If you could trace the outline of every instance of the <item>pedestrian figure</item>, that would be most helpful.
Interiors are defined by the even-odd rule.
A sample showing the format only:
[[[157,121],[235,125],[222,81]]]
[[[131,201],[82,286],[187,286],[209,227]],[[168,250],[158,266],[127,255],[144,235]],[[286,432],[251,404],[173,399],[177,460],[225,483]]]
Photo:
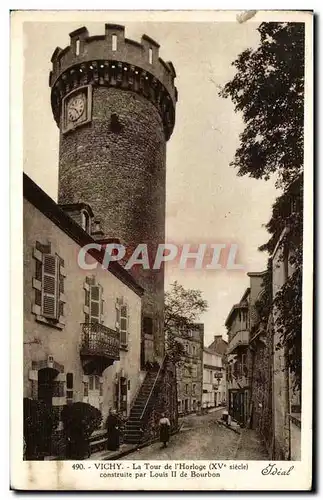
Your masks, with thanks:
[[[107,417],[106,426],[108,438],[107,443],[107,449],[113,451],[115,451],[119,449],[120,434],[120,428],[121,422],[117,414],[116,410],[112,409],[109,413],[109,416]]]
[[[226,410],[224,410],[222,414],[222,419],[226,425],[231,426],[231,420],[232,420],[230,415],[228,411]]]
[[[160,434],[160,440],[163,444],[163,448],[166,448],[169,440],[170,432],[170,422],[168,418],[166,417],[165,413],[162,413],[161,418],[159,422]]]

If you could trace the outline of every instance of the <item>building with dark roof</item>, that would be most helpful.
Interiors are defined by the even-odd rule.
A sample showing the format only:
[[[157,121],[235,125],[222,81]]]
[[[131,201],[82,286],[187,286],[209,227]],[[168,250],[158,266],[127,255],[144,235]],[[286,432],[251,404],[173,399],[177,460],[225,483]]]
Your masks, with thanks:
[[[80,267],[78,258],[83,247],[95,241],[89,233],[92,225],[93,212],[89,206],[81,204],[73,207],[73,213],[78,220],[84,222],[84,227],[71,217],[67,208],[62,209],[28,177],[24,175],[24,202],[23,223],[24,235],[24,396],[43,401],[50,407],[54,408],[59,416],[64,405],[73,402],[86,402],[100,410],[104,420],[110,408],[115,408],[124,415],[128,415],[134,397],[140,386],[140,361],[141,301],[144,291],[121,265],[114,261],[108,270],[102,267],[104,253],[93,251],[88,261],[94,268],[87,270]],[[85,210],[88,216],[87,224],[81,217]]]

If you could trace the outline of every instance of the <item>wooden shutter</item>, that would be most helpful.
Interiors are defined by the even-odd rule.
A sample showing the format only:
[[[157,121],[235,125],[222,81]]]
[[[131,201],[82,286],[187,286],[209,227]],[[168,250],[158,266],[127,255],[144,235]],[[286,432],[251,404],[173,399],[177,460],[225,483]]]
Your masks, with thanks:
[[[128,320],[127,309],[127,305],[121,305],[120,308],[120,341],[121,345],[127,345],[128,343]]]
[[[118,332],[119,332],[120,328],[120,308],[119,299],[116,299],[116,320],[115,327]]]
[[[60,293],[64,294],[64,277],[60,272],[59,274],[59,289]]]
[[[58,315],[58,296],[59,290],[58,283],[59,261],[57,256],[52,255],[48,254],[43,254],[43,268],[42,291],[42,316],[53,319],[57,319]]]
[[[90,292],[89,290],[85,290],[85,306],[87,306],[88,308],[90,301]]]
[[[60,301],[59,304],[59,316],[64,316],[64,302]]]
[[[39,281],[42,281],[42,261],[38,260],[36,260],[35,263],[35,279]]]
[[[104,303],[103,298],[102,289],[101,287],[100,303],[100,322],[103,323],[103,301]]]
[[[101,299],[101,287],[98,285],[92,285],[90,288],[90,323],[100,323],[100,319]]]

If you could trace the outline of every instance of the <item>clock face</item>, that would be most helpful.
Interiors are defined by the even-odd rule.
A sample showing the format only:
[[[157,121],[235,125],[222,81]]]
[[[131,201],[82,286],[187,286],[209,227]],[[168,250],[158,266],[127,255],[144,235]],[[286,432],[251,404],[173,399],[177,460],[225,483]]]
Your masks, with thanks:
[[[74,97],[72,97],[67,106],[67,112],[68,120],[71,122],[75,122],[83,115],[85,108],[85,98],[83,95],[79,95]]]
[[[62,112],[61,119],[62,117],[61,129],[63,134],[73,131],[85,124],[90,123],[92,119],[92,85],[86,85],[73,90],[63,98],[62,105]]]

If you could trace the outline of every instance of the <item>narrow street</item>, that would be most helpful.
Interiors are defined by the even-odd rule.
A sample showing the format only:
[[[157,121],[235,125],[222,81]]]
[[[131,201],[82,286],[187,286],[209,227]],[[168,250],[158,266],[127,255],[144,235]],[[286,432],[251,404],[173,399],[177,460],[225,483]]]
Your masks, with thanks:
[[[194,415],[183,418],[181,430],[178,434],[172,436],[168,446],[165,450],[161,448],[161,443],[158,442],[134,452],[124,457],[123,460],[222,460],[238,460],[240,459],[259,460],[268,458],[267,454],[262,445],[257,438],[254,431],[250,430],[241,430],[241,434],[225,427],[218,422],[221,417],[223,409],[201,416]],[[249,450],[248,443],[252,441],[253,447]],[[243,443],[243,449],[240,447]]]

